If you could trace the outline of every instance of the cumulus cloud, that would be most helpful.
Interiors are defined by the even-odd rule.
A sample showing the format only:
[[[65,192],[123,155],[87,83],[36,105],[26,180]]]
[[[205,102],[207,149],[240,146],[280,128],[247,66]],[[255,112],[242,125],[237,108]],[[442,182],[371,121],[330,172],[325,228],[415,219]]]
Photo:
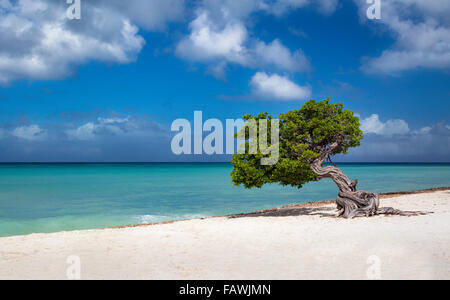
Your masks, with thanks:
[[[71,129],[66,131],[67,135],[72,138],[80,140],[93,140],[95,137],[94,131],[95,129],[95,124],[91,122],[85,123],[87,124],[82,125],[75,129]]]
[[[382,2],[381,20],[376,20],[386,26],[396,41],[392,47],[383,51],[379,57],[368,58],[362,67],[363,70],[368,73],[375,73],[396,74],[403,71],[422,68],[439,69],[447,70],[450,69],[450,2],[437,0],[394,0]],[[360,6],[362,15],[365,15],[367,7],[364,2],[355,0]]]
[[[153,30],[164,27],[166,22],[180,19],[185,5],[183,0],[158,0],[154,1],[134,0],[125,2],[117,0],[110,0],[86,1],[82,2],[82,20],[69,20],[66,16],[66,10],[68,6],[65,1],[49,0],[1,0],[0,5],[0,83],[5,84],[15,80],[25,79],[38,80],[60,79],[72,74],[76,66],[93,60],[111,63],[128,63],[135,60],[145,43],[143,37],[139,35],[139,29],[136,24],[146,29]]]
[[[371,161],[380,162],[448,162],[450,158],[450,126],[446,124],[442,123],[426,126],[415,130],[411,130],[407,122],[400,119],[389,120],[382,122],[378,114],[373,114],[369,117],[360,120],[361,128],[364,132],[364,137],[360,147],[351,149],[348,156],[339,156],[338,160],[345,161],[361,161],[366,162]]]
[[[178,43],[175,53],[182,58],[194,62],[207,63],[209,72],[218,77],[224,77],[224,70],[228,64],[236,64],[251,68],[271,68],[278,71],[301,72],[306,71],[310,68],[308,60],[301,49],[296,49],[292,51],[277,38],[268,43],[250,35],[247,28],[247,20],[252,13],[258,11],[274,14],[283,14],[292,9],[310,5],[311,1],[288,1],[284,0],[272,1],[257,0],[245,1],[227,1],[205,0],[199,6],[196,11],[196,17],[189,25],[190,33]]]
[[[138,27],[148,30],[160,30],[166,28],[167,23],[183,20],[185,15],[185,0],[129,0],[125,1],[121,0],[103,0],[103,5],[107,4],[115,6],[120,11],[134,22]]]
[[[234,1],[204,0],[199,2],[196,20],[191,23],[189,36],[182,40],[177,47],[177,55],[192,61],[208,63],[211,73],[222,76],[227,63],[236,63],[248,67],[262,68],[271,66],[283,71],[303,71],[308,69],[308,61],[300,49],[291,51],[278,40],[267,43],[262,42],[247,32],[247,21],[254,12],[261,12],[281,16],[300,8],[313,8],[325,14],[331,14],[336,10],[339,4],[339,0],[262,0]],[[382,18],[370,24],[382,24],[396,41],[390,48],[386,49],[377,57],[364,58],[362,70],[368,73],[375,73],[396,74],[402,71],[421,68],[443,69],[447,71],[450,67],[450,5],[448,1],[434,0],[427,1],[419,0],[394,0],[382,2]],[[362,20],[367,23],[366,11],[368,7],[366,1],[355,0],[360,9]],[[217,49],[207,43],[203,45],[200,41],[209,36],[208,40],[217,42]],[[281,53],[280,56],[269,55],[276,52]],[[277,52],[276,48],[284,50]]]
[[[366,134],[360,147],[351,149],[348,156],[340,156],[338,160],[345,161],[361,161],[366,162],[371,161],[380,162],[446,162],[450,161],[450,152],[447,150],[450,149],[450,126],[442,123],[437,124],[424,127],[422,129],[411,131],[407,133],[394,135],[372,134]]]
[[[296,72],[306,71],[311,67],[308,60],[301,49],[299,49],[291,53],[289,49],[282,44],[280,40],[276,39],[268,44],[261,41],[258,41],[252,50],[254,52],[256,59],[254,65],[259,66],[272,66],[278,69],[287,71]]]
[[[140,29],[149,30],[163,30],[167,28],[168,23],[184,20],[194,10],[194,18],[189,25],[190,33],[177,44],[176,51],[178,56],[191,61],[207,63],[209,72],[218,77],[223,77],[228,64],[232,63],[251,68],[273,68],[279,71],[301,72],[309,69],[308,60],[300,49],[291,50],[278,39],[266,42],[260,40],[248,32],[248,19],[253,13],[258,12],[280,16],[298,8],[311,7],[321,12],[330,13],[336,9],[337,0],[251,0],[245,1],[225,0],[202,0],[187,6],[184,0],[131,0],[126,2],[119,0],[82,1],[82,20],[69,20],[66,16],[67,3],[59,0],[0,0],[0,84],[7,84],[13,81],[22,79],[41,80],[51,80],[64,78],[73,74],[77,66],[94,61],[123,64],[135,61],[146,41],[140,34]]]
[[[418,130],[412,131],[413,134],[429,134],[433,128],[429,126],[426,126]]]
[[[48,130],[42,129],[37,125],[30,125],[28,126],[21,126],[14,129],[11,133],[14,136],[18,138],[27,140],[32,141],[42,141],[46,139],[47,137],[47,131]]]
[[[69,138],[84,141],[94,140],[95,138],[107,135],[108,136],[113,135],[117,136],[122,135],[133,135],[140,130],[143,124],[138,122],[139,120],[131,118],[131,115],[123,118],[119,117],[111,117],[107,118],[99,117],[94,121],[91,121],[81,125],[77,128],[66,130],[66,133]]]
[[[288,77],[275,74],[269,75],[263,72],[257,72],[252,78],[250,84],[253,89],[253,93],[256,97],[260,97],[266,99],[279,100],[283,101],[296,100],[305,100],[311,96],[311,88],[307,86],[300,86],[290,80]]]
[[[407,134],[410,130],[408,124],[403,120],[398,119],[396,120],[388,120],[385,122],[380,121],[378,114],[372,114],[371,116],[360,121],[361,126],[361,130],[368,134],[388,135],[403,134]]]
[[[196,61],[210,61],[214,59],[222,58],[229,62],[245,63],[246,50],[243,44],[247,38],[247,29],[240,23],[235,21],[231,21],[221,28],[213,22],[206,11],[202,11],[189,25],[191,32],[189,36],[181,41],[178,45],[176,51],[179,56]]]
[[[309,68],[309,62],[300,49],[292,52],[277,39],[268,44],[262,41],[254,39],[250,39],[246,28],[242,21],[235,19],[228,20],[224,25],[221,25],[211,18],[211,13],[205,10],[201,10],[193,21],[189,25],[191,31],[188,37],[181,40],[176,49],[176,54],[181,57],[190,61],[208,63],[213,64],[211,69],[213,74],[223,74],[223,69],[229,63],[233,63],[247,67],[255,68],[260,67],[272,67],[276,69],[297,72],[304,71]]]
[[[0,161],[4,162],[39,161],[71,161],[75,162],[92,161],[167,161],[171,155],[170,146],[170,133],[169,129],[153,121],[144,115],[123,115],[119,113],[112,112],[108,114],[103,113],[97,114],[91,118],[75,121],[62,118],[53,119],[51,123],[42,124],[32,123],[34,125],[21,125],[24,121],[19,119],[17,124],[10,123],[0,124],[0,133],[3,137],[0,141]]]

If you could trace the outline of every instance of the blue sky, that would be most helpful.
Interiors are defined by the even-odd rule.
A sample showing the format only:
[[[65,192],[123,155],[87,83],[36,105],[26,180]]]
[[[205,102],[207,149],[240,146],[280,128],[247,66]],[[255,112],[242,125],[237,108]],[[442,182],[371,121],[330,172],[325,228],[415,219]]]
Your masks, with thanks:
[[[69,20],[66,15],[67,4],[62,0],[0,0],[0,162],[57,161],[228,161],[230,156],[174,156],[170,150],[170,124],[177,118],[193,119],[194,110],[202,110],[205,118],[234,119],[248,113],[268,112],[273,115],[300,107],[309,98],[320,100],[328,96],[359,114],[365,135],[363,145],[338,161],[450,161],[450,1],[399,0],[381,1],[381,19],[367,19],[367,1],[309,0],[183,1],[175,0],[131,1],[81,0],[81,20]]]

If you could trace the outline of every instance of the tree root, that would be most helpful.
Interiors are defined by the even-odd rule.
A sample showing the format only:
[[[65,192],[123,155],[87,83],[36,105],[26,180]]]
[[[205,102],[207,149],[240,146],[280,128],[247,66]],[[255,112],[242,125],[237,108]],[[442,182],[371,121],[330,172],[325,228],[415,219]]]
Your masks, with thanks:
[[[433,212],[429,212],[411,211],[404,211],[392,208],[393,207],[382,207],[384,208],[379,208],[377,212],[378,215],[384,214],[385,215],[389,215],[408,216],[415,216],[426,215],[431,213]]]
[[[378,194],[364,191],[356,191],[354,192],[340,192],[336,200],[338,212],[337,216],[349,219],[356,217],[368,217],[378,215],[382,215],[415,216],[424,215],[428,213],[416,211],[404,211],[396,209],[389,207],[379,208],[379,198]]]
[[[373,193],[361,190],[357,191],[358,180],[351,181],[340,169],[334,166],[323,166],[325,160],[339,147],[339,143],[337,140],[326,149],[315,159],[310,164],[310,168],[317,176],[317,180],[324,178],[331,178],[340,190],[336,200],[338,212],[338,217],[341,217],[350,219],[356,217],[368,217],[382,214],[386,215],[415,216],[427,214],[428,213],[409,211],[403,211],[388,207],[386,208],[379,208],[379,197],[377,193]]]

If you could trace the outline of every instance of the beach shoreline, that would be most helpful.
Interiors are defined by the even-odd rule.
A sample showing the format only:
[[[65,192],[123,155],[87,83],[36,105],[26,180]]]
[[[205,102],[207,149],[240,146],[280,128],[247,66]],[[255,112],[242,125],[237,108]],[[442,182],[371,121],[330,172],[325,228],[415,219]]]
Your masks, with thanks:
[[[438,188],[429,190],[388,193],[381,196],[381,207],[391,206],[401,210],[431,212],[427,215],[410,217],[394,216],[378,216],[348,220],[334,217],[336,212],[333,200],[286,206],[252,213],[149,224],[144,224],[98,229],[27,235],[0,238],[0,279],[71,279],[67,272],[75,261],[80,263],[80,279],[311,279],[450,279],[450,188]]]
[[[294,208],[304,208],[335,204],[335,200],[323,200],[319,201],[313,201],[304,203],[296,204],[292,204],[266,209],[259,210],[251,212],[225,215],[218,216],[214,216],[198,218],[193,218],[177,220],[172,220],[160,222],[148,223],[132,224],[112,226],[97,228],[97,230],[108,229],[117,229],[126,228],[141,227],[158,225],[165,224],[170,224],[176,222],[193,220],[198,219],[220,218],[224,217],[231,218],[239,217],[256,215],[273,212],[278,210]],[[423,189],[417,190],[403,191],[393,192],[379,193],[379,198],[384,199],[396,197],[404,195],[409,195],[427,193],[439,191],[443,191],[450,190],[450,187],[439,187],[435,188]]]

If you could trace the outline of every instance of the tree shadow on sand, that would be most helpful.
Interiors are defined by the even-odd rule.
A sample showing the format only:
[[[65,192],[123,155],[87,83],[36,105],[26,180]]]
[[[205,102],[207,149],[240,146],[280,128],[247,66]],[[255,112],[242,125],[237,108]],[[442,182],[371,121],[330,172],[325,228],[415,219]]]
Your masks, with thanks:
[[[255,217],[276,217],[299,216],[311,216],[330,217],[334,218],[337,216],[336,212],[336,208],[332,207],[293,207],[291,208],[282,208],[278,209],[266,210],[256,212],[237,214],[228,216],[228,218],[234,218]]]
[[[312,202],[301,204],[295,204],[277,208],[263,210],[255,212],[237,214],[226,216],[230,218],[259,217],[277,217],[300,216],[315,216],[335,218],[338,218],[335,200],[330,200],[328,201]],[[379,194],[381,199],[389,198],[406,195],[426,193],[441,191],[447,194],[450,194],[450,187],[442,187],[438,188],[434,188],[412,191],[408,191],[385,193]],[[434,212],[405,212],[412,216],[417,216],[429,214]],[[387,208],[381,208],[378,215],[387,214],[382,212],[382,210]]]

